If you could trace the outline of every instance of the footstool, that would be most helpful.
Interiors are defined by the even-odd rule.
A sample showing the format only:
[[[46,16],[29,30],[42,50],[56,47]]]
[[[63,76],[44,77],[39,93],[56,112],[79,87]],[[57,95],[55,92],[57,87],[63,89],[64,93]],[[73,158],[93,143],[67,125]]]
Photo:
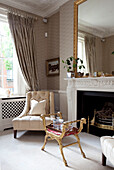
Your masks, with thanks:
[[[44,144],[42,148],[43,151],[47,142],[47,140],[56,140],[58,142],[60,149],[61,153],[65,166],[69,166],[68,165],[63,152],[63,148],[76,144],[78,144],[79,147],[82,154],[84,158],[86,158],[85,154],[82,149],[80,142],[80,140],[78,134],[82,131],[83,127],[83,124],[86,124],[86,119],[84,118],[80,119],[82,120],[78,120],[63,122],[63,125],[61,130],[56,129],[53,125],[54,124],[51,124],[47,126],[46,127],[45,118],[48,115],[42,115],[42,117],[43,121],[46,134],[45,137]],[[74,135],[76,137],[77,141],[63,146],[62,141],[63,138],[67,136],[71,136],[69,135]],[[76,123],[76,122],[80,122],[80,127],[79,129],[75,127],[72,127],[70,130],[69,127],[71,124]],[[51,113],[50,115],[52,115]]]
[[[112,163],[113,166],[114,164],[114,136],[110,137],[112,136],[104,136],[100,138],[101,145],[102,151],[102,165],[105,166],[106,166],[106,159]]]

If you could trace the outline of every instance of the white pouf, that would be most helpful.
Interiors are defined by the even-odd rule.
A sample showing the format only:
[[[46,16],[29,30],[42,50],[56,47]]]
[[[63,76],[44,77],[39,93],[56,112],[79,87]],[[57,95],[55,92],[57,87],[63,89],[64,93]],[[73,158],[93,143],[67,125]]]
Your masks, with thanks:
[[[106,163],[105,156],[109,162],[110,161],[114,166],[114,136],[110,137],[112,136],[104,136],[100,138],[102,151],[103,155],[103,159],[101,159],[105,161],[101,163],[104,165],[106,165]]]

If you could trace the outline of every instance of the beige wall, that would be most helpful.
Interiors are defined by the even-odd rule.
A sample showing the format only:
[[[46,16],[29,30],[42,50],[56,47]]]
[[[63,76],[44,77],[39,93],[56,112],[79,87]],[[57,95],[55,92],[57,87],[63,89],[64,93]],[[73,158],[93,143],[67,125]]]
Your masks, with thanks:
[[[42,84],[41,87],[46,88],[53,90],[58,90],[60,89],[59,95],[60,97],[59,101],[60,101],[60,111],[62,111],[64,119],[67,120],[68,114],[67,96],[65,90],[66,92],[67,83],[68,82],[63,79],[66,77],[66,70],[63,68],[62,59],[66,59],[68,57],[73,55],[73,4],[75,4],[71,0],[65,4],[60,8],[59,13],[54,14],[54,15],[49,18],[48,19],[48,24],[43,25],[43,23],[41,24],[41,28],[38,29],[42,29],[39,41],[39,43],[41,39],[41,43],[39,48],[40,52],[39,56],[41,55],[40,59],[41,59],[40,63],[42,64],[40,67],[41,71],[40,80],[42,76],[43,78],[41,81]],[[60,55],[60,76],[52,77],[46,77],[45,70],[45,62],[46,58],[49,59],[59,57]],[[44,38],[44,34],[46,28],[48,32],[48,38],[46,39]],[[44,26],[45,27],[46,26],[45,30],[43,27]],[[59,109],[59,106],[57,106],[58,107]],[[44,47],[44,51],[43,49]]]
[[[61,7],[60,8],[59,13],[56,14],[50,17],[48,23],[48,59],[53,58],[60,56],[60,76],[58,77],[48,77],[47,80],[47,85],[48,89],[57,90],[55,89],[60,89],[59,95],[60,97],[59,102],[60,100],[60,110],[63,114],[63,118],[66,120],[67,120],[68,114],[67,96],[65,90],[66,92],[67,83],[68,82],[63,79],[66,77],[66,70],[63,68],[62,59],[66,59],[68,57],[73,55],[73,5],[75,4],[71,0],[65,4]],[[59,77],[59,81],[58,79]]]
[[[67,99],[67,95],[65,91],[66,91],[67,85],[68,82],[63,79],[67,76],[66,75],[67,71],[63,68],[62,59],[64,60],[68,57],[73,55],[73,8],[74,10],[73,5],[74,5],[73,1],[70,0],[70,1],[63,5],[60,9],[60,110],[63,114],[63,118],[66,120],[68,120],[68,108]]]
[[[63,5],[60,9],[60,90],[66,90],[67,84],[67,83],[64,79],[66,76],[66,71],[63,67],[63,64],[61,62],[63,58],[63,60],[66,59],[68,57],[73,55],[73,11],[74,7],[73,9],[74,2],[72,1],[68,1],[67,3]]]
[[[35,25],[36,45],[36,61],[38,64],[38,71],[40,83],[40,88],[43,89],[47,89],[47,81],[46,72],[45,65],[45,61],[47,58],[47,40],[44,35],[47,30],[47,24],[46,26],[43,22],[43,18],[42,17],[38,17],[38,19]]]
[[[62,59],[64,59],[72,55],[73,55],[73,3],[74,5],[73,1],[69,1],[60,8],[59,12],[58,12],[50,17],[48,18],[48,22],[47,24],[43,23],[42,19],[44,19],[42,17],[38,17],[38,19],[37,23],[35,27],[36,31],[36,47],[37,51],[36,60],[39,64],[38,70],[40,82],[40,85],[41,89],[62,90],[66,90],[67,84],[67,83],[64,79],[66,76],[66,71],[67,70],[63,69],[63,64],[61,63]],[[58,58],[56,57],[60,57],[60,76],[47,77],[46,74],[46,66],[45,62],[47,59]],[[48,31],[48,36],[46,39],[44,35],[46,31],[47,33]]]
[[[114,35],[109,37],[104,38],[104,41],[101,41],[103,40],[99,37],[96,37],[96,43],[95,41],[96,47],[96,70],[94,71],[99,71],[99,72],[103,71],[105,73],[111,74],[112,72],[113,70],[114,72],[114,55],[110,54],[112,53],[113,50],[114,52]],[[84,33],[88,34],[87,32]]]
[[[112,72],[113,70],[114,72],[114,55],[110,54],[112,53],[113,50],[114,52],[114,35],[106,38],[105,37],[105,42],[103,42],[103,70],[106,74],[107,73],[111,74]]]
[[[101,42],[101,38],[97,37],[96,38],[96,66],[97,70],[95,70],[100,72],[103,71],[103,65],[102,61],[103,51],[103,43]]]
[[[47,30],[48,34],[47,43],[47,59],[51,59],[60,57],[59,52],[59,34],[60,30],[59,32],[60,24],[60,16],[58,11],[57,13],[53,15],[49,18],[48,19]],[[47,80],[47,89],[55,90],[59,90],[59,75],[55,76],[51,76],[49,77],[48,75]]]
[[[113,50],[114,52],[114,35],[109,37],[104,38],[104,41],[102,41],[102,39],[98,37],[96,37],[96,62],[97,70],[95,71],[103,71],[105,73],[111,74],[112,72],[113,70],[114,72],[114,55],[110,54],[112,53]]]
[[[114,52],[114,35],[106,38],[105,37],[105,41],[102,41],[100,37],[99,39],[97,36],[96,41],[96,57],[97,71],[103,71],[105,73],[111,74],[112,72],[113,70],[114,72],[114,55],[110,54],[112,53],[113,50]]]
[[[60,28],[59,19],[59,12],[58,12],[52,16],[49,19],[48,17],[48,22],[46,25],[43,21],[43,19],[42,17],[38,17],[38,19],[35,25],[36,49],[36,61],[38,64],[38,71],[40,83],[40,87],[42,90],[45,89],[55,90],[59,90],[59,76],[55,76],[49,77],[46,76],[46,61],[47,59],[58,58],[59,56],[59,26]],[[45,32],[48,32],[48,36],[46,39],[45,36]]]

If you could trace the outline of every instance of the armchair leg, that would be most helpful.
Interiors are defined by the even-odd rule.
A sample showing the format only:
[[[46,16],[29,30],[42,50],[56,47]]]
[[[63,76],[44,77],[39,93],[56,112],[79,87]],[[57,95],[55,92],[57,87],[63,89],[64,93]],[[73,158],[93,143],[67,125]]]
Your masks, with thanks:
[[[106,158],[104,154],[102,152],[102,165],[105,166],[106,166]]]
[[[14,138],[16,138],[17,134],[17,130],[14,130]]]
[[[77,139],[78,145],[80,149],[81,153],[83,156],[83,158],[86,158],[85,154],[82,149],[80,142],[79,136],[77,135],[75,135],[76,139]]]

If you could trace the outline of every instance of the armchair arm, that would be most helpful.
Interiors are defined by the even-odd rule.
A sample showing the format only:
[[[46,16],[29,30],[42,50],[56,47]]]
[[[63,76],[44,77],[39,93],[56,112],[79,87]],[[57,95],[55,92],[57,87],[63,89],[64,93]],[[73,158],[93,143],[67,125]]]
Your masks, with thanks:
[[[60,117],[61,120],[62,118],[62,113],[60,112],[56,112],[58,113],[46,114],[41,114],[41,119],[43,117],[47,117],[56,116],[56,115]]]
[[[26,116],[30,109],[30,99],[31,97],[29,91],[27,94],[26,92],[26,97],[25,106],[23,112],[17,117],[19,118],[23,118],[21,117]]]
[[[21,118],[27,115],[28,111],[27,113],[26,110],[22,110],[24,111],[17,117],[20,118]]]
[[[23,118],[21,117],[26,116],[29,111],[29,109],[27,105],[27,103],[26,102],[23,112],[17,117],[19,118]]]

